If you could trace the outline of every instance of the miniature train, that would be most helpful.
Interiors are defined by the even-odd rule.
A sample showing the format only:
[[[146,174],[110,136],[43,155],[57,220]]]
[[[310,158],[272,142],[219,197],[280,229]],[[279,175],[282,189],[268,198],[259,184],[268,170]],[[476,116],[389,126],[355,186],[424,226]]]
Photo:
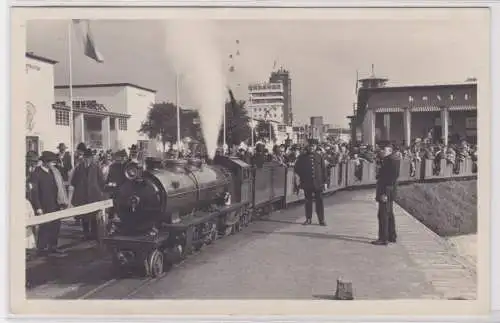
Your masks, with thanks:
[[[253,167],[237,158],[220,156],[211,165],[203,164],[198,160],[160,160],[148,159],[143,167],[136,163],[130,163],[125,167],[126,182],[119,188],[114,198],[114,206],[117,212],[119,221],[111,225],[106,237],[102,239],[103,243],[112,254],[113,260],[113,268],[121,275],[133,269],[141,269],[146,276],[157,277],[192,252],[210,244],[220,237],[238,232],[255,218],[282,208],[303,199],[303,194],[294,192],[293,170],[274,162],[267,162],[261,167]],[[327,193],[350,187],[370,185],[375,183],[376,164],[366,162],[356,165],[351,162],[331,167]],[[466,159],[460,166],[459,172],[453,171],[453,167],[442,160],[439,174],[436,174],[432,159],[416,163],[410,172],[410,161],[402,160],[399,182],[405,182],[454,177],[474,177],[471,159]]]

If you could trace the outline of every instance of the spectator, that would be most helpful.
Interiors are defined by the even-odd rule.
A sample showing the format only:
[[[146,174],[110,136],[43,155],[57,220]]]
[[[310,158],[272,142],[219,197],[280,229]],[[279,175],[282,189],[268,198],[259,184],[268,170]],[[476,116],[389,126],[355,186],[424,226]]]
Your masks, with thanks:
[[[72,205],[79,206],[100,201],[103,199],[104,180],[101,171],[98,166],[93,160],[93,154],[91,150],[87,149],[83,156],[84,160],[76,167],[70,183],[72,190],[70,190],[70,194]],[[97,226],[96,211],[82,216],[82,228],[85,240],[93,240],[97,239]]]
[[[37,216],[44,214],[58,211],[68,206],[69,202],[61,175],[55,166],[57,159],[57,155],[49,151],[43,151],[41,158],[42,164],[33,171],[29,180],[32,188],[31,202]],[[47,223],[41,224],[39,228],[37,243],[39,254],[43,255],[50,254],[60,254],[61,252],[58,248],[58,239],[61,222],[58,220]]]
[[[67,182],[69,178],[69,173],[72,169],[71,156],[67,149],[66,145],[64,143],[60,143],[57,148],[58,149],[57,160],[56,166],[61,174],[64,181]]]

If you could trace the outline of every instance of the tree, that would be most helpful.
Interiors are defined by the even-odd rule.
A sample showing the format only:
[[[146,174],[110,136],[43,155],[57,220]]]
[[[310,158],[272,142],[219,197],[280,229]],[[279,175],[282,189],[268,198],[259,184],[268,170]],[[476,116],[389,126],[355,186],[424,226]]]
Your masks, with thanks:
[[[251,134],[251,129],[249,125],[249,119],[246,112],[245,105],[245,101],[235,99],[233,94],[230,89],[229,91],[230,100],[225,104],[226,118],[226,142],[229,146],[234,145],[238,145],[242,142],[250,138]],[[223,123],[219,132],[218,144],[223,144]]]
[[[269,139],[269,131],[271,131],[271,138],[274,142],[276,140],[276,136],[274,128],[271,123],[270,121],[258,120],[257,124],[255,129],[256,133],[255,137],[257,141],[259,140],[263,140],[268,141]]]
[[[168,102],[163,102],[159,103],[154,103],[148,112],[147,119],[142,123],[138,132],[146,134],[151,139],[160,139],[165,149],[165,147],[167,142],[173,142],[177,141],[177,109],[175,104]],[[198,117],[197,111],[181,109],[180,113],[181,133],[181,138],[189,136],[198,140],[200,140],[199,135],[201,132],[199,130],[199,122],[194,122]]]

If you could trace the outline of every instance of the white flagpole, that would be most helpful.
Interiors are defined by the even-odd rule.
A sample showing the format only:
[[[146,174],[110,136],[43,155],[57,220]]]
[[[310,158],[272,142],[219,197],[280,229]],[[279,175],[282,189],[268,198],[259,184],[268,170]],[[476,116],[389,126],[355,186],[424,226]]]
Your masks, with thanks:
[[[250,122],[251,128],[251,147],[254,147],[254,130],[255,126],[254,117],[254,109],[252,101],[252,98],[251,95],[249,99],[250,103],[250,110],[251,118]]]
[[[225,148],[226,146],[226,106],[224,103],[223,116],[223,149],[227,149]]]
[[[72,33],[72,28],[73,20],[70,20],[68,28],[68,48],[69,82],[69,104],[70,110],[69,115],[70,137],[70,143],[71,163],[74,168],[74,166],[74,121],[73,101],[72,76],[72,47],[71,43]]]
[[[180,108],[179,104],[180,100],[179,89],[179,75],[180,74],[176,73],[176,100],[177,120],[177,147],[179,152],[180,150],[181,137],[180,126]]]

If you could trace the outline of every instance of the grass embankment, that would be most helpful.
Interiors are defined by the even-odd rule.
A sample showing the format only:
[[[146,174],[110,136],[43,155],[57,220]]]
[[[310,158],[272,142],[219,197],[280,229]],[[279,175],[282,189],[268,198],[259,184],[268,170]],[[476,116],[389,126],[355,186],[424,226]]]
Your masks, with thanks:
[[[443,237],[448,237],[460,235],[477,234],[477,180],[471,180],[469,181],[452,181],[437,183],[413,184],[399,187],[398,196],[396,200],[399,205],[434,232]]]

